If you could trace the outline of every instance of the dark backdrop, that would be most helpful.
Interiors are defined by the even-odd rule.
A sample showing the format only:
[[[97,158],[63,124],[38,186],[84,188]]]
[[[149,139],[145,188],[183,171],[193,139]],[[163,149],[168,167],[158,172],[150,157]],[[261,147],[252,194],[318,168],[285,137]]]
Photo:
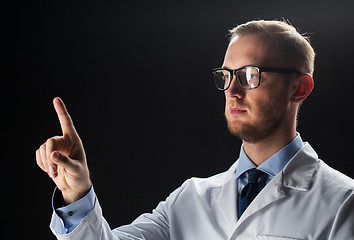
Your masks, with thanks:
[[[52,209],[50,199],[55,184],[36,166],[35,151],[48,137],[61,134],[59,125],[52,103],[53,97],[60,96],[65,102],[84,143],[95,188],[106,218],[113,227],[129,223],[143,212],[149,212],[171,192],[192,176],[205,177],[224,171],[237,159],[240,141],[228,134],[223,116],[224,100],[223,94],[215,89],[211,77],[211,69],[221,65],[227,45],[226,31],[236,25],[254,19],[289,19],[300,31],[309,33],[317,55],[315,74],[315,89],[303,105],[300,115],[298,130],[305,141],[309,141],[321,158],[331,166],[354,178],[353,159],[351,155],[354,116],[353,105],[354,10],[352,1],[211,1],[120,1],[87,3],[65,3],[58,1],[15,3],[2,5],[1,14],[3,19],[2,71],[3,122],[2,133],[4,144],[2,148],[1,195],[2,228],[19,237],[33,236],[37,239],[53,239],[48,226]]]

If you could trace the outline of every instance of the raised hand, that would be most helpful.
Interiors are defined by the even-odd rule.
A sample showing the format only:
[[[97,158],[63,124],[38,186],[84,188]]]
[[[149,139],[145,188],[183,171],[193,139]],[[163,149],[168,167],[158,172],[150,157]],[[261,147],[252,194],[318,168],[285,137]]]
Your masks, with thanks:
[[[43,144],[40,147],[36,152],[36,159],[38,166],[50,176],[61,191],[64,199],[65,204],[69,204],[78,200],[86,194],[91,189],[91,183],[85,153],[82,142],[76,131],[71,118],[67,111],[63,101],[59,98],[55,98],[53,101],[54,107],[58,116],[62,131],[63,136],[57,136],[50,138]]]

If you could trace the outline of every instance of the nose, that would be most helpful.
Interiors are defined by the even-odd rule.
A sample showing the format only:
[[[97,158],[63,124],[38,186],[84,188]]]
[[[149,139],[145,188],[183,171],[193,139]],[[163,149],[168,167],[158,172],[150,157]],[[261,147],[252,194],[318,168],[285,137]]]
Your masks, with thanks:
[[[231,84],[227,90],[225,90],[225,96],[230,98],[233,97],[240,98],[240,99],[244,97],[245,93],[245,89],[242,88],[238,82],[235,75],[233,78],[231,82]]]

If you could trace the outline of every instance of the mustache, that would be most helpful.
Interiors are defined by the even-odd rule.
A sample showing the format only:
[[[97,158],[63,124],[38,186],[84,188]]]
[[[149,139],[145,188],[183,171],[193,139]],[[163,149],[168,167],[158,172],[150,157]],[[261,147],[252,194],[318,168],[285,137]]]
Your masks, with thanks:
[[[249,108],[249,106],[247,104],[243,103],[244,104],[238,103],[235,101],[228,101],[227,103],[226,101],[225,107],[238,108],[244,110],[250,109]]]

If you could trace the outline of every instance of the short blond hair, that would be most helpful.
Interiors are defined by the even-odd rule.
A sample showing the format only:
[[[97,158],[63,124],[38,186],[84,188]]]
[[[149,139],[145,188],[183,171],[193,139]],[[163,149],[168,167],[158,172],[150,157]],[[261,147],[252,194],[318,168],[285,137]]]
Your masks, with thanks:
[[[315,53],[313,48],[310,43],[309,38],[303,34],[300,34],[290,23],[285,21],[269,20],[254,20],[243,24],[239,25],[234,28],[230,30],[230,42],[234,37],[243,35],[254,34],[264,34],[270,37],[274,46],[274,50],[278,52],[278,56],[280,56],[282,61],[286,61],[291,62],[291,65],[301,72],[310,74],[312,76],[314,71],[314,67]]]

